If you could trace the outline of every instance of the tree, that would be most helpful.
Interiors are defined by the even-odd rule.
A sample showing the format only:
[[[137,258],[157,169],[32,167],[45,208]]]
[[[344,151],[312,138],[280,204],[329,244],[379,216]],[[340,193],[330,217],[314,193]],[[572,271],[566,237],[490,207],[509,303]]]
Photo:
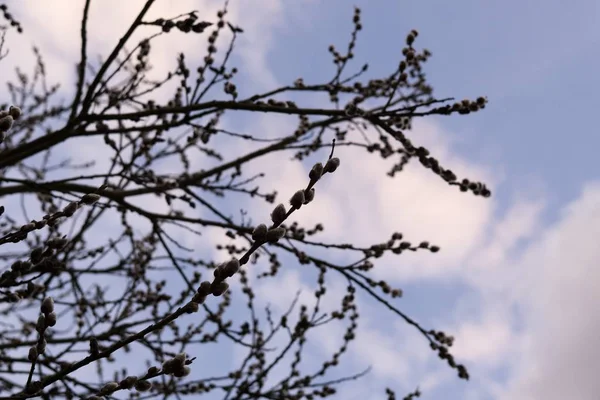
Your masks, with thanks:
[[[360,9],[354,9],[352,36],[344,51],[329,47],[336,73],[326,82],[314,84],[298,79],[289,85],[249,96],[241,96],[236,85],[237,68],[230,66],[230,56],[243,29],[227,19],[227,1],[212,21],[205,21],[194,11],[172,18],[150,19],[147,14],[155,1],[148,0],[107,58],[95,63],[87,45],[90,0],[83,5],[80,54],[72,100],[59,102],[59,86],[49,84],[42,55],[34,48],[37,63],[29,76],[17,68],[17,81],[7,83],[9,99],[0,108],[0,199],[0,243],[3,247],[0,298],[0,398],[99,398],[124,396],[170,397],[196,393],[215,393],[227,399],[309,399],[334,395],[336,385],[367,373],[335,379],[327,378],[351,343],[360,317],[355,301],[357,295],[370,297],[418,331],[434,351],[465,380],[470,376],[450,353],[453,337],[441,331],[426,328],[400,310],[393,300],[403,295],[401,290],[369,276],[375,262],[382,254],[441,250],[428,242],[414,244],[397,231],[387,241],[367,247],[317,241],[324,225],[306,226],[289,222],[290,215],[319,207],[319,186],[332,179],[345,162],[342,147],[363,148],[368,156],[396,159],[388,174],[392,179],[408,162],[417,162],[458,190],[487,198],[491,193],[483,183],[460,179],[423,147],[413,144],[406,134],[413,119],[433,115],[469,114],[485,108],[486,98],[471,100],[436,99],[421,69],[432,53],[414,47],[418,31],[409,31],[398,67],[380,79],[364,79],[368,64],[353,72],[355,41],[362,28]],[[297,261],[283,268],[310,268],[317,275],[312,307],[294,301],[282,315],[256,309],[253,281],[275,277],[282,266],[281,258],[291,256]],[[278,192],[266,193],[255,183],[264,175],[247,173],[251,162],[284,151],[292,152],[297,163],[320,157],[320,162],[310,162],[305,186],[278,202]],[[196,67],[184,53],[179,56],[176,69],[163,78],[151,77],[151,45],[158,37],[179,34],[206,36],[207,54]],[[224,129],[224,121],[242,114],[279,114],[297,119],[296,129],[276,139]],[[303,354],[311,333],[342,322],[346,327],[342,346],[316,369],[305,369]],[[209,362],[197,348],[213,343],[228,347],[235,345],[247,353],[241,365],[220,376],[188,376],[196,365]],[[185,246],[177,237],[179,231],[200,236],[207,229],[221,229],[228,238],[216,248],[229,254],[215,259]],[[275,205],[270,216],[261,215],[233,217],[222,205],[224,198],[252,198]],[[89,163],[75,166],[59,147],[82,138],[88,143]],[[326,309],[322,300],[332,280],[344,281],[348,289],[337,308]],[[341,266],[313,252],[314,248],[343,250],[353,255],[354,262]],[[318,109],[301,97],[313,93],[328,95],[330,107]],[[244,154],[231,156],[231,149],[219,147],[222,136],[243,143]],[[233,299],[243,299],[245,314],[230,318]],[[2,4],[4,19],[15,29],[21,32],[21,25]],[[93,382],[79,373],[90,365],[97,369]],[[229,39],[225,51],[218,50],[217,39],[225,34]],[[132,37],[141,30],[146,37],[133,45]],[[256,267],[267,262],[271,270],[259,274]],[[384,389],[389,399],[396,398],[392,388]],[[419,389],[404,398],[419,397]],[[111,157],[103,159],[100,152],[109,151]],[[164,206],[150,200],[155,197],[165,202]],[[135,354],[134,362],[128,362],[128,353]],[[196,168],[199,158],[206,168]]]

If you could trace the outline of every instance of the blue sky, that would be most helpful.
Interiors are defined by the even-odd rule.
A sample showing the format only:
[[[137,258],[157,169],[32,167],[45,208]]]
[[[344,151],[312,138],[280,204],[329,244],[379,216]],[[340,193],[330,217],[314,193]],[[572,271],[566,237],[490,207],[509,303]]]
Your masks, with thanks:
[[[490,102],[484,111],[471,115],[419,120],[409,135],[412,141],[428,147],[446,165],[463,175],[488,182],[494,196],[487,200],[456,192],[423,168],[410,168],[395,180],[385,177],[386,165],[341,148],[337,150],[342,168],[320,185],[310,211],[293,215],[308,226],[314,221],[325,220],[324,241],[367,243],[386,240],[393,231],[401,231],[413,241],[429,240],[443,247],[441,253],[382,258],[374,273],[405,290],[399,307],[429,327],[445,329],[456,337],[455,355],[471,369],[471,382],[462,381],[430,351],[418,333],[366,299],[360,305],[366,323],[339,373],[354,373],[371,364],[374,368],[368,378],[344,386],[339,398],[382,398],[385,385],[398,389],[399,397],[420,385],[425,399],[596,399],[600,385],[593,372],[600,370],[600,352],[593,342],[600,320],[591,310],[600,306],[600,252],[597,246],[600,224],[600,188],[595,117],[597,104],[595,89],[599,87],[600,3],[593,1],[460,1],[334,1],[232,0],[231,20],[246,29],[233,61],[242,71],[238,85],[242,95],[288,83],[302,75],[306,81],[327,81],[333,70],[326,47],[331,43],[344,47],[350,35],[353,4],[361,7],[364,28],[357,44],[355,70],[367,61],[370,65],[368,76],[380,76],[396,68],[407,31],[418,29],[417,48],[428,48],[433,54],[425,69],[437,97],[473,98],[485,94]],[[0,63],[0,76],[8,76],[15,65],[28,65],[30,43],[37,43],[46,57],[50,75],[65,82],[65,97],[72,88],[72,72],[78,50],[78,23],[82,5],[64,1],[51,6],[31,1],[8,3],[25,26],[24,36],[9,35],[10,56]],[[106,55],[143,3],[97,2],[91,13],[92,49]],[[291,162],[282,154],[273,154],[271,161],[252,166],[255,171],[266,171],[265,188],[277,189],[284,200],[304,183],[313,158],[303,165]],[[279,281],[265,283],[261,301],[279,303],[301,287],[310,293],[316,283],[290,259]],[[246,116],[225,122],[233,127],[263,132],[266,137],[287,134],[296,121],[282,117]],[[192,60],[197,45],[186,38],[170,36],[155,47],[163,56],[155,62],[158,72],[175,64],[174,54],[185,50]],[[211,21],[219,1],[158,1],[155,8],[172,15],[196,8]],[[243,205],[255,221],[267,220],[271,205],[228,202],[222,205],[234,216]],[[224,235],[216,232],[201,239],[182,237],[208,252]],[[317,357],[336,341],[334,329],[310,350]],[[94,144],[66,144],[75,157],[85,158]],[[235,153],[245,150],[235,143],[226,139],[216,142]],[[239,354],[227,351],[234,365]]]

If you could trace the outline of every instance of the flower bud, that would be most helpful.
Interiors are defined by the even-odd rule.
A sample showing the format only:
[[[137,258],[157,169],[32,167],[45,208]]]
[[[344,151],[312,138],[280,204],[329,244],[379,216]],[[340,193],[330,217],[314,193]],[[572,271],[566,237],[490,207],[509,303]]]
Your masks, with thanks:
[[[40,314],[37,320],[36,327],[36,331],[39,333],[45,332],[44,331],[46,327],[46,319],[44,314]]]
[[[51,327],[56,325],[57,319],[57,314],[54,312],[52,312],[46,315],[46,326],[47,326]]]
[[[207,296],[196,292],[192,298],[192,302],[196,303],[197,304],[203,304],[205,301]]]
[[[7,115],[0,119],[0,131],[7,131],[12,127],[14,120],[12,116],[11,115]]]
[[[268,231],[266,235],[266,241],[270,242],[271,243],[275,243],[285,235],[286,231],[286,229],[282,227],[278,227]]]
[[[20,119],[19,118],[22,114],[22,112],[20,108],[19,107],[11,106],[9,109],[9,110],[10,117],[11,115],[14,120]]]
[[[298,190],[298,191],[294,193],[290,200],[290,203],[294,208],[299,209],[303,204],[305,200],[304,191],[305,190]]]
[[[256,226],[252,233],[252,236],[253,240],[258,241],[262,241],[264,238],[268,230],[266,225],[264,224],[258,224],[260,225]]]
[[[314,198],[315,192],[315,190],[316,189],[312,188],[305,194],[304,203],[305,205],[311,202]]]
[[[218,282],[214,282],[211,286],[211,293],[215,296],[217,297],[221,295],[226,292],[229,287],[229,283],[222,281]]]
[[[46,297],[43,301],[41,307],[41,309],[42,313],[47,314],[48,314],[54,311],[54,302],[52,297]]]
[[[286,210],[284,205],[282,204],[277,205],[271,214],[271,218],[274,223],[277,224],[281,223],[285,218],[286,216]]]
[[[231,260],[226,263],[223,267],[223,272],[224,276],[228,277],[232,277],[239,270],[240,266],[239,260],[236,258],[232,258]]]
[[[144,380],[138,380],[134,385],[136,390],[140,392],[142,392],[150,390],[152,387],[152,383],[148,381]]]
[[[185,311],[186,313],[191,314],[196,312],[199,310],[199,306],[198,303],[192,301],[192,302],[187,303],[185,307]],[[197,293],[196,294],[197,296]]]
[[[207,294],[210,294],[211,282],[209,281],[205,281],[201,283],[197,290],[198,294],[199,294],[205,297],[209,295]]]
[[[339,167],[340,163],[340,162],[339,158],[335,157],[328,160],[324,168],[324,172],[327,172],[332,173]]]
[[[84,195],[81,199],[82,204],[91,205],[98,201],[101,197],[99,194],[94,193],[91,193]]]
[[[103,394],[107,394],[111,393],[119,388],[119,384],[116,382],[109,382],[105,384],[100,391]]]
[[[32,362],[36,360],[38,356],[38,352],[36,347],[34,346],[32,346],[29,350],[28,356],[28,360]]]
[[[324,168],[322,163],[319,162],[314,165],[309,173],[309,177],[311,181],[315,181],[319,179],[322,176]]]
[[[119,385],[121,389],[129,389],[133,388],[138,379],[136,376],[129,376],[127,377],[121,381],[120,381]]]
[[[63,213],[68,217],[72,216],[74,214],[78,207],[78,205],[76,202],[72,202],[69,204],[63,209]]]

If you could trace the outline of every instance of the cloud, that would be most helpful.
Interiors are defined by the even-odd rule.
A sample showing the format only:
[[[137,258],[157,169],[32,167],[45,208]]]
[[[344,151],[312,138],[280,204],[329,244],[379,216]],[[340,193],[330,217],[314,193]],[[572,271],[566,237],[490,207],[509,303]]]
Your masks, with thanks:
[[[595,344],[600,326],[600,314],[596,312],[600,304],[600,252],[597,247],[600,234],[600,182],[586,184],[580,197],[562,209],[560,220],[546,230],[537,242],[531,246],[522,258],[519,267],[522,271],[522,279],[514,284],[524,312],[525,331],[518,346],[520,355],[515,363],[515,372],[509,383],[509,388],[503,398],[509,399],[596,399],[600,390],[600,382],[597,378],[597,373],[600,369],[600,351]]]

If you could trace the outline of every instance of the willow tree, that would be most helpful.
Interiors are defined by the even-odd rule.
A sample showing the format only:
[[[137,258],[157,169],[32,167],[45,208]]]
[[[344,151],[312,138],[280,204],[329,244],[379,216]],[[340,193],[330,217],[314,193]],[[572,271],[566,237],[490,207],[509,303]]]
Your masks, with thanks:
[[[328,80],[317,84],[298,79],[287,85],[249,96],[238,94],[238,68],[230,65],[236,41],[245,31],[227,18],[227,3],[212,19],[193,11],[173,18],[147,18],[154,1],[148,0],[110,54],[99,61],[87,46],[90,0],[82,4],[80,60],[76,60],[76,84],[67,102],[58,98],[65,93],[48,80],[43,56],[34,48],[36,63],[32,68],[17,69],[15,81],[9,81],[0,98],[0,240],[2,261],[0,283],[0,399],[55,398],[170,397],[207,393],[228,399],[309,399],[333,395],[344,380],[359,379],[364,373],[333,380],[327,376],[340,364],[355,335],[359,319],[356,296],[368,296],[413,328],[428,341],[430,348],[465,380],[469,372],[451,355],[452,335],[422,325],[400,310],[401,290],[370,276],[379,256],[441,249],[430,242],[413,243],[397,231],[387,241],[367,247],[318,241],[324,225],[304,226],[288,219],[319,208],[319,186],[337,178],[335,172],[344,168],[343,148],[358,147],[374,160],[393,161],[388,173],[391,180],[409,163],[418,163],[457,190],[485,197],[491,194],[484,184],[460,177],[408,137],[413,119],[433,115],[469,114],[485,108],[486,98],[459,101],[435,98],[422,68],[432,53],[415,47],[418,31],[409,31],[397,65],[379,79],[364,79],[368,67],[353,63],[356,40],[362,28],[360,9],[354,9],[351,38],[343,50],[329,46],[335,72]],[[310,306],[296,300],[281,314],[257,308],[254,281],[276,277],[281,268],[300,268],[315,271],[314,300]],[[291,193],[264,192],[256,182],[268,183],[268,176],[247,173],[247,165],[274,152],[285,162],[304,162],[313,156],[321,159],[307,166],[306,184]],[[196,63],[191,55],[179,54],[173,70],[161,78],[151,77],[152,45],[156,38],[184,34],[206,41],[206,56]],[[341,346],[314,369],[302,356],[312,331],[326,330],[330,323],[346,324]],[[291,129],[279,138],[264,138],[261,132],[236,132],[223,128],[224,121],[264,114],[288,116]],[[213,343],[224,349],[238,345],[245,354],[241,363],[219,376],[200,374],[200,366],[212,363],[198,347]],[[226,238],[216,246],[222,256],[214,257],[185,247],[176,237],[178,230],[195,236],[209,230],[222,230]],[[223,200],[232,195],[272,204],[272,214],[232,217]],[[10,53],[10,35],[25,29],[3,4],[2,57]],[[89,162],[75,165],[59,146],[78,140],[86,140]],[[333,281],[341,281],[348,288],[337,306],[327,309],[321,299]],[[355,261],[342,265],[311,251],[318,248],[345,250]],[[231,156],[231,149],[219,148],[220,136],[239,141],[243,153]],[[328,95],[329,107],[314,107],[304,94]],[[149,194],[165,202],[162,211],[146,200]],[[237,313],[231,312],[233,298],[244,299]],[[209,168],[196,168],[193,160],[210,160]],[[224,50],[217,47],[219,35],[227,37]],[[283,255],[297,260],[281,267]],[[95,366],[94,375],[80,373],[89,366]],[[145,36],[140,42],[131,40],[140,30]],[[389,399],[395,398],[393,388],[384,388]],[[267,273],[257,273],[260,264],[269,266]],[[406,398],[419,396],[418,389]],[[294,154],[291,161],[282,154]]]

